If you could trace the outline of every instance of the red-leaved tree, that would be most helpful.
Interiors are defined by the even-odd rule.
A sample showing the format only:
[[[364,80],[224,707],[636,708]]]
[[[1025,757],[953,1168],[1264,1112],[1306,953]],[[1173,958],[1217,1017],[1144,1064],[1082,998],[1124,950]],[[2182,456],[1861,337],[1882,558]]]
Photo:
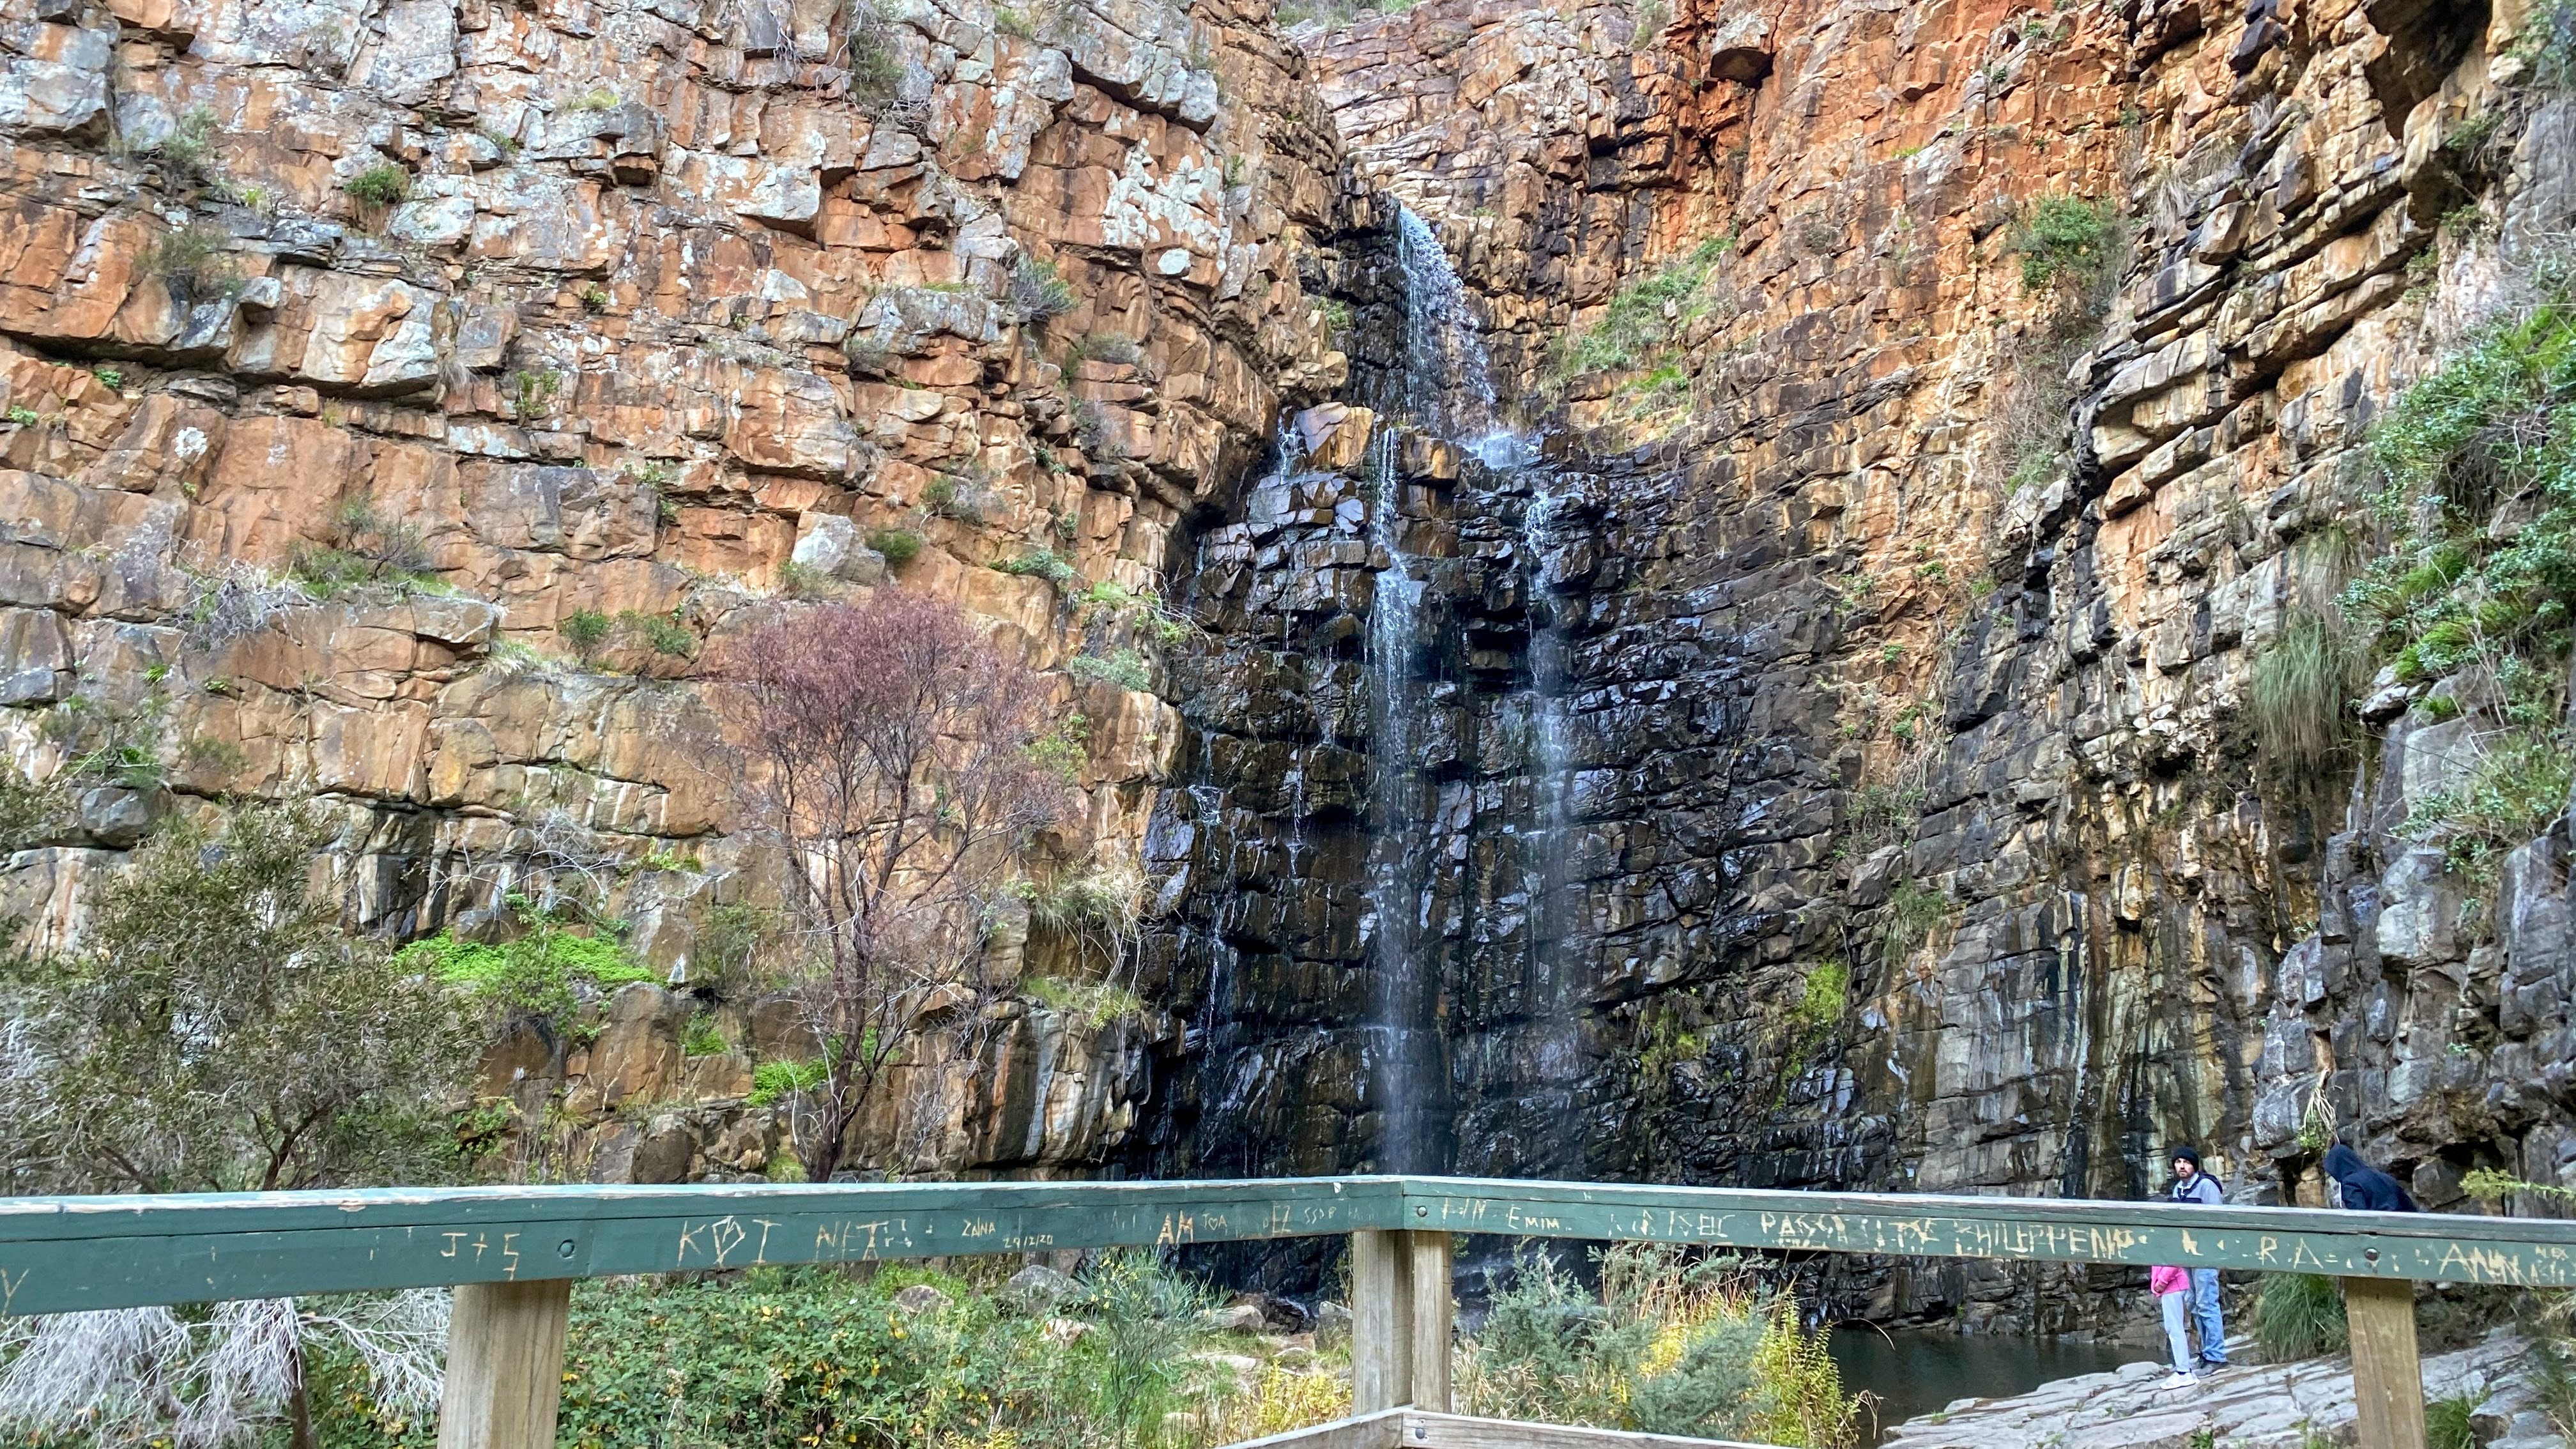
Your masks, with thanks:
[[[795,986],[806,1023],[824,1047],[824,1073],[800,1104],[795,1145],[808,1180],[827,1181],[846,1158],[852,1129],[914,1037],[936,1016],[972,1016],[992,993],[983,968],[985,923],[1035,834],[1062,818],[1068,787],[1043,757],[1045,681],[997,649],[952,604],[885,587],[865,603],[797,609],[756,628],[739,646],[730,675],[748,696],[747,761],[737,783],[751,821],[780,845],[810,947]]]

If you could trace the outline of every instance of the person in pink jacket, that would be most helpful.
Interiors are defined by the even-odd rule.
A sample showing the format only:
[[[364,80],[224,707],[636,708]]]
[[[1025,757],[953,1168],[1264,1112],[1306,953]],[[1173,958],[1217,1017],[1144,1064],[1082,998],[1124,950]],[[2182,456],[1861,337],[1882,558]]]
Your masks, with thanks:
[[[2196,1382],[2195,1371],[2197,1362],[2191,1346],[2189,1327],[2192,1299],[2190,1274],[2179,1266],[2154,1266],[2150,1273],[2150,1288],[2159,1300],[2164,1325],[2171,1351],[2172,1374],[2162,1385],[2166,1388],[2184,1387]]]

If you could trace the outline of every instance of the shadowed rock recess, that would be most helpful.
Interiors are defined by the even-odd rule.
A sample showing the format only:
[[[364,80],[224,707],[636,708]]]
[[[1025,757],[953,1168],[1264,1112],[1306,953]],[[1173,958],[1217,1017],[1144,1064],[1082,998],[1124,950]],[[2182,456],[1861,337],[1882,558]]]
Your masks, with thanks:
[[[975,1069],[871,1126],[870,1171],[1153,1175],[1407,1171],[2130,1197],[2166,1144],[2190,1140],[2247,1201],[2321,1201],[2315,1157],[2337,1132],[2445,1208],[2474,1168],[2576,1187],[2567,825],[2470,862],[2415,827],[2469,783],[2505,704],[2476,671],[2382,670],[2297,759],[2256,728],[2259,666],[2373,547],[2369,428],[2497,308],[2529,300],[2576,231],[2576,20],[2565,6],[2346,0],[1758,0],[1509,6],[1459,0],[1283,29],[1263,1],[706,0],[8,0],[0,6],[0,740],[30,773],[78,772],[76,819],[9,858],[3,905],[55,942],[78,936],[85,890],[166,819],[236,793],[315,793],[342,822],[332,859],[350,925],[403,938],[488,935],[577,875],[663,981],[594,1005],[596,1035],[520,1026],[486,1063],[489,1088],[557,1125],[562,1171],[641,1181],[767,1171],[790,1109],[751,1091],[752,1062],[798,1049],[775,1006],[712,979],[723,907],[776,898],[731,794],[724,642],[771,611],[890,585],[951,596],[1058,682],[1057,710],[1087,718],[1079,809],[1046,858],[1144,877],[1142,925],[1120,945],[1013,906],[997,913],[992,962],[1030,982]],[[2059,1326],[2091,1300],[2057,1265],[1862,1265],[1846,1286],[1871,1315]]]

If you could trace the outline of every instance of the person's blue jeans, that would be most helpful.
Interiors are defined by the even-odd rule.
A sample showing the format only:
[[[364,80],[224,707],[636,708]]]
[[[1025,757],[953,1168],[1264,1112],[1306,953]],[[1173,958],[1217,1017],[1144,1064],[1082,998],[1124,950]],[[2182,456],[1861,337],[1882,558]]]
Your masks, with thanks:
[[[2200,1343],[2200,1357],[2203,1364],[2213,1367],[2226,1365],[2225,1335],[2220,1300],[2219,1274],[2215,1269],[2195,1268],[2190,1271],[2192,1312]]]

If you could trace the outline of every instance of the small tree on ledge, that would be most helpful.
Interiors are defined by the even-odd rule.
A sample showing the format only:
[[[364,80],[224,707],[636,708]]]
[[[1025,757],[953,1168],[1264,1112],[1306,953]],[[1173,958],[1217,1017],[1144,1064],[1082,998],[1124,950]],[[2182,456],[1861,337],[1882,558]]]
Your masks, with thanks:
[[[808,945],[793,984],[804,1022],[825,1053],[821,1078],[801,1095],[794,1136],[806,1179],[825,1182],[844,1164],[850,1130],[884,1085],[888,1072],[935,1014],[972,1016],[996,991],[983,968],[985,923],[1032,837],[1062,817],[1067,788],[1035,749],[1046,736],[1042,678],[993,647],[956,608],[942,601],[886,587],[861,604],[815,607],[786,613],[750,633],[740,646],[730,674],[748,698],[745,767],[736,778],[746,816],[779,845]]]

